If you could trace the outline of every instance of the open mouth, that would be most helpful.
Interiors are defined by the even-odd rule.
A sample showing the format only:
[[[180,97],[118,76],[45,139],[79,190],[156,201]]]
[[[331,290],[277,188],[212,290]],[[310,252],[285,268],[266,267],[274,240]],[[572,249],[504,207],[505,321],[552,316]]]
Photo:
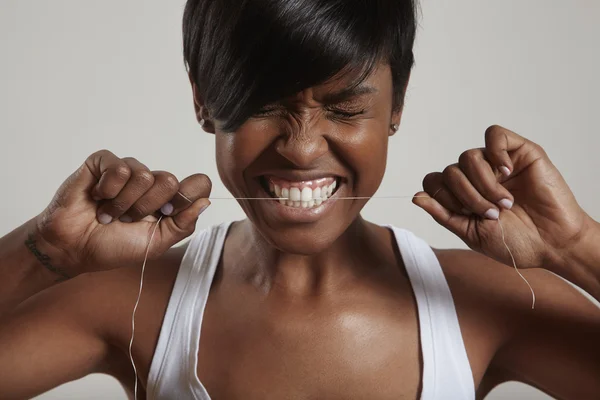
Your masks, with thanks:
[[[269,176],[261,176],[260,181],[263,189],[274,198],[278,199],[283,206],[307,209],[319,207],[336,193],[341,184],[341,177],[325,177],[308,181],[288,181],[280,178]]]

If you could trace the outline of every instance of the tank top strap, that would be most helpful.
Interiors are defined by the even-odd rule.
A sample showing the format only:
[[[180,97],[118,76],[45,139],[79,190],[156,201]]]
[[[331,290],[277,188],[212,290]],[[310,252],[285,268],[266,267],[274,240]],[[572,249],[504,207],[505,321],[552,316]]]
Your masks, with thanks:
[[[219,262],[230,223],[224,223],[196,233],[189,243],[182,260],[165,314],[158,341],[151,364],[146,392],[148,399],[195,399],[206,400],[211,399],[197,377],[198,353],[202,318],[215,272]]]
[[[435,253],[427,243],[407,230],[388,226],[393,232],[415,295],[418,313],[423,364],[421,400],[455,399],[475,400],[475,390],[473,377],[462,335],[452,295],[443,271]]]

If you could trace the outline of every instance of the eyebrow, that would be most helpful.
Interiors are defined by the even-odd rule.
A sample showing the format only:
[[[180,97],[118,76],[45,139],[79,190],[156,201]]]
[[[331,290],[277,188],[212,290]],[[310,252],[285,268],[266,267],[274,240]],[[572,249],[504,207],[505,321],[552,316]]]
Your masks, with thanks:
[[[367,84],[362,84],[355,87],[351,87],[343,89],[341,91],[330,93],[325,94],[323,97],[323,102],[329,104],[333,104],[340,103],[346,101],[351,98],[360,96],[368,94],[376,93],[379,91],[375,87]]]

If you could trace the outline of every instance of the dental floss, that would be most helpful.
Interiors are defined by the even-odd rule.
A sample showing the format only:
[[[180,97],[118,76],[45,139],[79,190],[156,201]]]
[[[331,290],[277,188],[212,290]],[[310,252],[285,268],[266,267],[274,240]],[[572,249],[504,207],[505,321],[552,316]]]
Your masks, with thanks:
[[[498,216],[498,221],[501,231],[502,240],[511,258],[514,267],[516,271],[519,275],[525,282],[528,286],[531,292],[532,296],[532,309],[534,309],[536,300],[535,293],[532,287],[528,281],[522,274],[517,267],[515,260],[513,256],[512,252],[506,242],[505,237],[504,229],[499,217]]]
[[[138,296],[135,303],[132,315],[132,332],[129,347],[129,355],[132,366],[134,370],[135,377],[134,394],[134,400],[137,400],[138,382],[137,371],[132,354],[132,347],[134,339],[135,329],[135,316],[140,300],[142,294],[144,274],[147,260],[151,244],[157,228],[163,216],[160,216],[155,225],[147,246],[145,257],[142,266]],[[528,286],[532,295],[532,310],[535,306],[535,293],[532,287],[528,281],[519,270],[513,255],[509,247],[506,243],[504,229],[499,216],[498,221],[501,231],[501,235],[503,243],[511,258],[515,270]],[[388,196],[366,197],[348,197],[332,198],[335,200],[389,199],[428,198],[431,196],[423,195],[421,196]],[[271,200],[276,201],[280,199],[271,197],[263,198],[245,198],[223,197],[211,197],[210,200]],[[435,198],[440,190],[439,188],[431,198]],[[178,193],[191,203],[192,201],[179,192]],[[280,198],[284,200],[289,200],[289,198]]]
[[[144,274],[151,243],[161,220],[162,220],[163,216],[160,216],[155,225],[149,240],[148,243],[144,260],[142,265],[138,295],[133,309],[131,322],[132,324],[132,330],[131,337],[129,345],[129,355],[130,359],[134,372],[135,377],[134,394],[134,400],[137,400],[138,382],[137,370],[135,364],[132,353],[132,347],[134,339],[135,331],[135,316],[141,297],[143,286]]]

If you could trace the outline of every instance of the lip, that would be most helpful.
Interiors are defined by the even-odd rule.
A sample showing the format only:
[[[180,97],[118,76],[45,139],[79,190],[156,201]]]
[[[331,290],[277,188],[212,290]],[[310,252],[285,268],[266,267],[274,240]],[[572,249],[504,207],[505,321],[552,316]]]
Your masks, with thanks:
[[[345,191],[346,186],[342,181],[333,195],[319,206],[305,209],[283,205],[275,198],[271,201],[264,201],[260,202],[260,206],[263,210],[263,212],[277,220],[286,223],[312,223],[318,221],[330,213],[337,202],[335,198]],[[271,194],[266,191],[260,183],[258,186],[261,193],[260,197],[271,197]],[[313,179],[323,177],[323,175],[313,176]]]
[[[343,180],[343,176],[332,172],[322,171],[305,171],[283,170],[274,170],[270,171],[267,171],[255,177],[258,178],[265,176],[272,176],[281,179],[293,182],[310,181],[317,180],[321,178],[328,177],[332,177],[338,180]]]

